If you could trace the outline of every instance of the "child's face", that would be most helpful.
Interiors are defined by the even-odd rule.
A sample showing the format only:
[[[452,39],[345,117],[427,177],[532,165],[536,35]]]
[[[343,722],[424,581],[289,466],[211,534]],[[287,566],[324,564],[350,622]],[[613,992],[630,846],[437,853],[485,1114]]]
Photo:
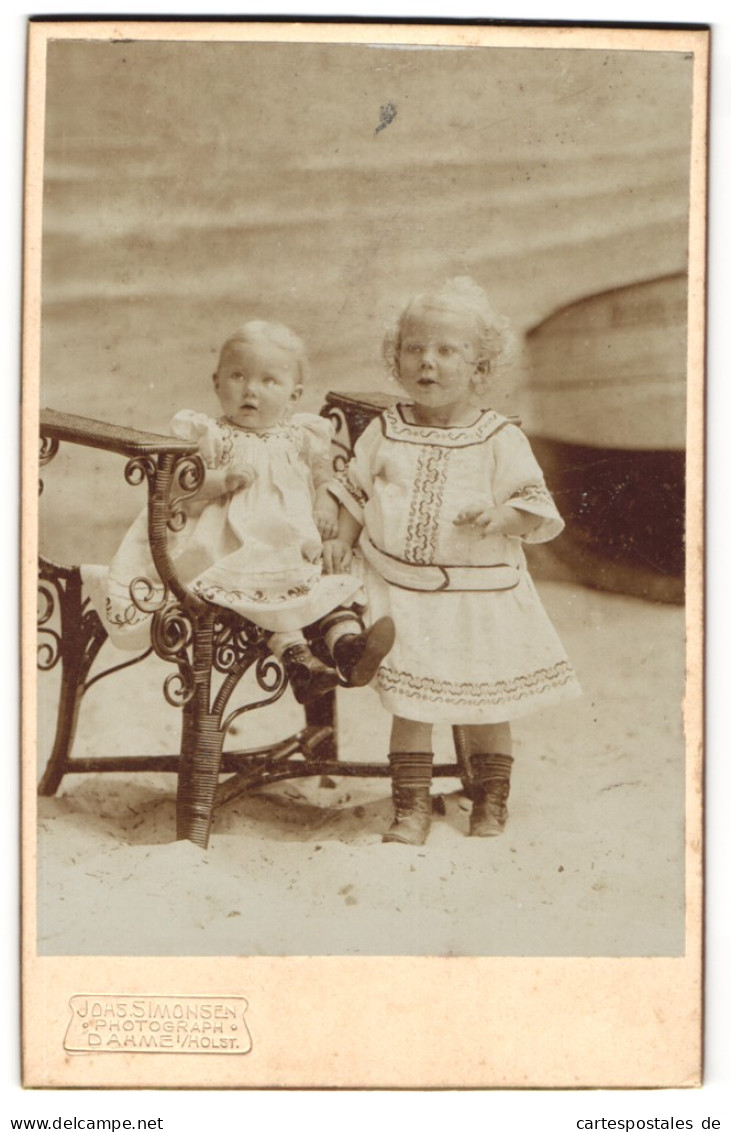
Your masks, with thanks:
[[[416,308],[408,313],[402,324],[398,361],[400,382],[414,402],[425,407],[437,409],[466,406],[471,400],[474,380],[478,374],[478,336],[475,318],[467,312],[436,306],[423,305]]]
[[[279,423],[285,418],[289,408],[299,400],[302,390],[299,380],[297,360],[293,354],[262,337],[257,343],[233,342],[226,349],[213,379],[215,388],[225,416],[240,428],[255,432],[265,431]]]

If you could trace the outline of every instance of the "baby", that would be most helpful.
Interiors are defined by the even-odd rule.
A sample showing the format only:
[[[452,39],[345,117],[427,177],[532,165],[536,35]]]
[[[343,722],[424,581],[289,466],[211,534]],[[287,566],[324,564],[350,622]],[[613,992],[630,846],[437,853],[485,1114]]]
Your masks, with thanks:
[[[252,320],[236,331],[222,345],[213,381],[222,412],[218,420],[187,409],[176,414],[171,427],[177,436],[197,442],[207,470],[203,486],[187,505],[187,522],[180,532],[169,533],[170,552],[181,580],[203,599],[232,610],[270,633],[267,645],[281,661],[299,703],[324,694],[338,684],[337,672],[312,654],[302,629],[316,624],[343,679],[351,685],[367,684],[393,641],[393,625],[387,616],[366,631],[353,605],[361,582],[349,573],[322,574],[322,539],[336,534],[337,505],[326,488],[333,476],[331,450],[332,424],[318,415],[291,413],[301,396],[309,368],[303,343],[291,330],[277,323]],[[128,532],[108,571],[84,570],[92,599],[113,642],[124,649],[148,645],[150,616],[131,601],[130,586],[136,577],[151,579],[154,597],[163,600],[163,587],[151,561],[145,511]]]

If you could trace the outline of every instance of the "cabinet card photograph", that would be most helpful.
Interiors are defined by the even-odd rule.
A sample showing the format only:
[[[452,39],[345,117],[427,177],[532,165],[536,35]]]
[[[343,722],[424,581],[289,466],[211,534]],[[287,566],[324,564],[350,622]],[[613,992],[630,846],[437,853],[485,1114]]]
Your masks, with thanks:
[[[701,1082],[703,435],[708,30],[665,28],[337,22],[74,21],[30,20],[24,244],[23,405],[24,500],[23,1053],[25,1084],[38,1087],[529,1088],[692,1086]]]

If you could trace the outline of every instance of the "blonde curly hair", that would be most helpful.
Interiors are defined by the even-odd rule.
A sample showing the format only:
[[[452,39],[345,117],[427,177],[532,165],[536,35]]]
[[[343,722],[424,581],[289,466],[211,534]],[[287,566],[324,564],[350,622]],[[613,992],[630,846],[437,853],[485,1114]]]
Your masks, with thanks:
[[[270,342],[276,346],[293,354],[297,364],[299,383],[304,384],[310,375],[310,368],[305,345],[301,338],[284,324],[262,320],[251,320],[235,330],[224,342],[220,349],[216,373],[220,368],[227,352],[235,343],[242,343],[254,346],[263,339]]]
[[[394,379],[399,380],[399,357],[403,324],[408,316],[421,306],[435,306],[473,315],[477,328],[477,365],[478,377],[475,381],[476,392],[483,393],[488,378],[495,370],[497,364],[507,364],[513,359],[514,341],[507,318],[497,313],[492,306],[485,291],[469,276],[459,276],[451,278],[434,288],[413,296],[403,309],[396,322],[385,334],[382,347],[382,354],[389,372]]]

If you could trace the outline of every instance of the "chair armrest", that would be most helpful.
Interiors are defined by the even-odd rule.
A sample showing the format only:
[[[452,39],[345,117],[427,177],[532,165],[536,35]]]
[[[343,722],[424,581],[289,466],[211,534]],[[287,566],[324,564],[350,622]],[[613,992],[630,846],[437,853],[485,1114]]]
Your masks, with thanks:
[[[321,411],[321,415],[331,420],[335,429],[335,445],[344,453],[336,458],[337,469],[352,455],[353,446],[372,419],[387,408],[397,400],[395,396],[376,393],[356,392],[349,395],[330,391],[325,395],[325,403]]]
[[[177,456],[192,455],[197,451],[197,443],[174,437],[131,429],[51,409],[42,409],[40,413],[40,427],[41,435],[55,441],[62,441],[109,451],[131,458],[143,455],[156,455],[162,453],[171,453]]]
[[[206,474],[197,443],[173,437],[131,429],[51,409],[43,409],[40,414],[41,464],[46,464],[54,457],[61,442],[95,448],[127,457],[125,476],[128,483],[136,486],[146,481],[148,493],[148,535],[151,554],[161,580],[177,599],[192,608],[202,608],[205,604],[180,581],[169,551],[168,532],[180,530],[186,521],[184,502],[198,491]]]
[[[354,444],[368,425],[374,418],[399,400],[398,396],[373,392],[356,392],[348,394],[330,391],[326,393],[321,415],[331,420],[335,429],[335,444],[345,455],[336,456],[336,466],[338,470],[345,460],[350,458]],[[522,422],[519,416],[510,415],[506,418],[512,423],[520,426]]]

